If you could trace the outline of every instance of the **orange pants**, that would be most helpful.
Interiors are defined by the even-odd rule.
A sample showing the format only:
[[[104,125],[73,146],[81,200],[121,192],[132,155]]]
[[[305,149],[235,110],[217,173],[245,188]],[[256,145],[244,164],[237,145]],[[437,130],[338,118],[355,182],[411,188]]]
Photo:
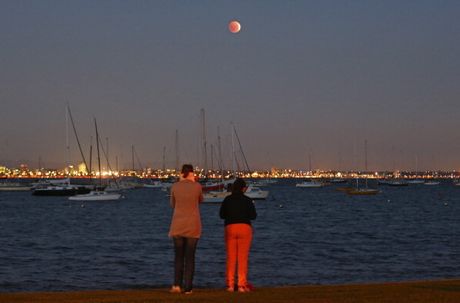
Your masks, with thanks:
[[[247,284],[248,262],[249,252],[251,244],[253,231],[251,226],[247,224],[241,224],[230,224],[225,227],[225,236],[227,256],[226,269],[226,282],[228,287],[235,287],[235,276],[236,266],[238,266],[238,286],[246,286]]]

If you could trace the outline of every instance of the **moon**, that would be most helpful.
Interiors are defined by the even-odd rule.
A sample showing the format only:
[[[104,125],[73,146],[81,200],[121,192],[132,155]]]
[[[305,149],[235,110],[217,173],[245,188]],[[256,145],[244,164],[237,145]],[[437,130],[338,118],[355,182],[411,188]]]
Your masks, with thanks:
[[[229,22],[228,27],[229,31],[232,33],[238,33],[241,29],[241,25],[238,21],[234,20],[233,20]]]

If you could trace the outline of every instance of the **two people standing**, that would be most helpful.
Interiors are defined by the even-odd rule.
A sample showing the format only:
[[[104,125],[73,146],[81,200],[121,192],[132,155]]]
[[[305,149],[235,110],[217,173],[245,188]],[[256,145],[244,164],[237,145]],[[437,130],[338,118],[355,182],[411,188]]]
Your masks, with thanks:
[[[169,292],[178,293],[182,292],[182,285],[185,294],[192,294],[195,260],[195,254],[197,243],[201,235],[201,222],[199,205],[203,200],[201,185],[196,181],[192,165],[187,164],[182,167],[180,180],[171,187],[171,206],[174,210],[170,228],[169,235],[173,240],[174,245],[175,263],[174,267],[175,271],[174,284]],[[239,292],[249,292],[250,288],[247,280],[248,257],[252,239],[252,231],[251,220],[255,219],[257,215],[254,205],[251,199],[244,195],[246,184],[243,179],[237,178],[232,187],[232,193],[223,200],[220,210],[220,217],[225,220],[225,239],[227,255],[226,277],[227,291],[235,291],[235,280],[236,268],[238,264],[238,273],[237,288]]]

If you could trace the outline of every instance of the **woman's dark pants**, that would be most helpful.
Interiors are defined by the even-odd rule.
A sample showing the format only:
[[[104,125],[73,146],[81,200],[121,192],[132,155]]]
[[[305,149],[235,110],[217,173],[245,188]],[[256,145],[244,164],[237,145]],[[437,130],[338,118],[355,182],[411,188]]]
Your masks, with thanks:
[[[173,238],[175,253],[175,272],[174,285],[182,287],[184,279],[184,289],[186,292],[192,290],[193,286],[193,279],[195,263],[195,254],[198,238],[174,237]]]

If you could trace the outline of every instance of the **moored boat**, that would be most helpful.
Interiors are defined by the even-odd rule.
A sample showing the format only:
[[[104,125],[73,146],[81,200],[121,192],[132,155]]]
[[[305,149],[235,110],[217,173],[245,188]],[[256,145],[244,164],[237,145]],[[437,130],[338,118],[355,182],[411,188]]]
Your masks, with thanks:
[[[413,180],[408,180],[407,183],[410,184],[424,184],[425,182],[424,180],[420,179],[411,179]]]
[[[330,179],[329,182],[335,184],[346,183],[348,180],[344,178],[332,178],[334,179]]]
[[[0,183],[0,191],[29,191],[31,188],[31,186],[26,186],[16,182],[8,182],[4,183]]]
[[[231,183],[232,185],[235,180],[236,179],[225,179],[227,180],[215,181],[209,181],[202,183],[201,182],[203,192],[216,191],[218,191],[225,190]]]
[[[223,202],[224,199],[231,194],[231,192],[217,191],[211,191],[203,194],[203,202],[206,203],[219,203]],[[266,200],[269,194],[269,191],[263,190],[257,187],[250,185],[250,187],[249,185],[244,193],[247,197],[248,197],[254,200]]]
[[[77,195],[70,197],[69,196],[69,200],[76,201],[107,201],[118,200],[121,198],[121,194],[116,192],[110,192],[97,190],[93,190],[95,191],[92,191],[87,194]]]
[[[306,180],[304,181],[296,184],[296,187],[305,188],[317,188],[325,186],[326,185],[322,182],[313,180]]]
[[[396,187],[408,186],[409,185],[407,181],[403,180],[395,179],[397,180],[392,180],[388,181],[386,185]]]
[[[376,195],[380,191],[376,189],[364,188],[352,188],[354,189],[347,190],[346,193],[350,195]]]
[[[40,182],[36,183],[32,188],[32,194],[38,196],[71,196],[79,194],[86,194],[90,192],[92,188],[85,186],[81,185],[74,185],[70,184],[70,178],[60,180],[47,180]]]
[[[263,200],[267,198],[269,194],[269,191],[260,189],[261,188],[250,185],[247,189],[244,194],[250,198],[254,200]]]

